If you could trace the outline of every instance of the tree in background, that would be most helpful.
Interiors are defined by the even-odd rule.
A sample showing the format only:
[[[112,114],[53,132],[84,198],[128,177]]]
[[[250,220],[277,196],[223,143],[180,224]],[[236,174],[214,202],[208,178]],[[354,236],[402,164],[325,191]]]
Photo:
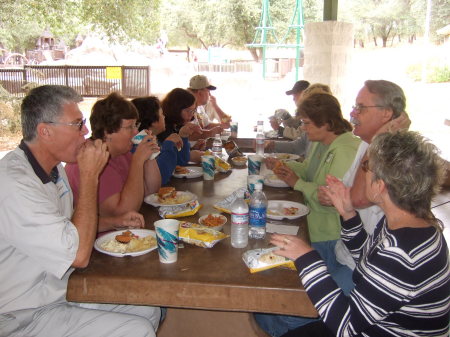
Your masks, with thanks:
[[[28,49],[34,49],[35,41],[47,26],[58,40],[62,40],[68,45],[73,45],[76,36],[80,33],[97,32],[116,42],[126,42],[134,39],[149,44],[153,44],[159,33],[159,0],[128,0],[124,1],[110,0],[63,0],[1,0],[0,5],[0,41],[7,49],[19,52],[23,52]]]
[[[229,0],[225,1],[213,0],[167,0],[162,3],[162,27],[169,32],[169,39],[172,45],[182,45],[187,44],[198,48],[221,47],[228,46],[238,48],[242,48],[253,41],[255,30],[259,23],[262,9],[261,0]],[[278,37],[284,36],[292,16],[295,4],[293,0],[270,1],[270,16]],[[320,6],[323,6],[322,0],[304,0],[305,20],[318,20]],[[255,61],[259,60],[259,50],[254,48],[247,48]]]

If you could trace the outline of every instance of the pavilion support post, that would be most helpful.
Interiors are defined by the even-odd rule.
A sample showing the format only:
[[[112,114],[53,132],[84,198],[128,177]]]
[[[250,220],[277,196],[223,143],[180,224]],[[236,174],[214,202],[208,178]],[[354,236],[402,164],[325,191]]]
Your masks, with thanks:
[[[333,93],[339,100],[343,108],[344,116],[347,108],[354,102],[348,102],[355,97],[349,97],[348,89],[350,84],[350,69],[353,50],[353,24],[334,21],[326,21],[324,22],[311,22],[305,24],[305,32],[304,65],[303,67],[304,79],[312,83],[321,83],[329,85]]]

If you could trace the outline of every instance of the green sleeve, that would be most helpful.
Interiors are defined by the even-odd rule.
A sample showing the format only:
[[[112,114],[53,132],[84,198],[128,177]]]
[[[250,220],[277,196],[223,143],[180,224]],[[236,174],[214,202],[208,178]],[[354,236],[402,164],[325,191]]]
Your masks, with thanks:
[[[318,187],[326,184],[325,180],[327,173],[341,179],[349,168],[353,161],[356,153],[355,148],[343,146],[334,149],[328,152],[325,161],[319,168],[319,170],[312,182],[307,182],[302,179],[298,180],[293,189],[303,192],[305,198],[311,202],[318,204],[317,191]],[[324,211],[327,209],[331,212],[335,212],[334,207],[330,207],[322,206],[320,210]]]

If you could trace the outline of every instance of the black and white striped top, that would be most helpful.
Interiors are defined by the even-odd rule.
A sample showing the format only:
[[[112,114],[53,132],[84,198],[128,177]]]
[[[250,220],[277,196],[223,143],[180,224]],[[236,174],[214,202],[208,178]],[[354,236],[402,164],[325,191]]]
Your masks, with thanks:
[[[296,260],[296,265],[308,294],[327,326],[338,336],[449,336],[450,281],[449,253],[443,234],[432,226],[425,228],[412,228],[406,227],[394,230],[388,229],[385,217],[380,220],[372,236],[368,236],[363,227],[359,215],[342,223],[342,239],[351,252],[357,264],[353,274],[354,288],[348,298],[343,294],[328,273],[325,265],[317,252],[313,251],[304,255]]]

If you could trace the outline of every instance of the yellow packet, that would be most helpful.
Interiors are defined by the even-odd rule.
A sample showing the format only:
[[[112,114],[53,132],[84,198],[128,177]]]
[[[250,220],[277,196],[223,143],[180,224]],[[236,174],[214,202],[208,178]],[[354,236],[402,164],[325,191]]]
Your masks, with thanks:
[[[273,251],[278,249],[276,246],[271,248],[259,249],[250,250],[245,252],[242,257],[245,263],[249,269],[251,273],[259,272],[265,270],[277,267],[286,267],[292,270],[296,270],[295,265],[293,261],[285,257],[280,256],[273,253]]]
[[[213,229],[202,227],[196,227],[200,225],[193,224],[186,222],[180,223],[179,235],[179,239],[187,243],[196,245],[200,247],[208,248],[212,248],[216,243],[230,236],[221,232]]]

